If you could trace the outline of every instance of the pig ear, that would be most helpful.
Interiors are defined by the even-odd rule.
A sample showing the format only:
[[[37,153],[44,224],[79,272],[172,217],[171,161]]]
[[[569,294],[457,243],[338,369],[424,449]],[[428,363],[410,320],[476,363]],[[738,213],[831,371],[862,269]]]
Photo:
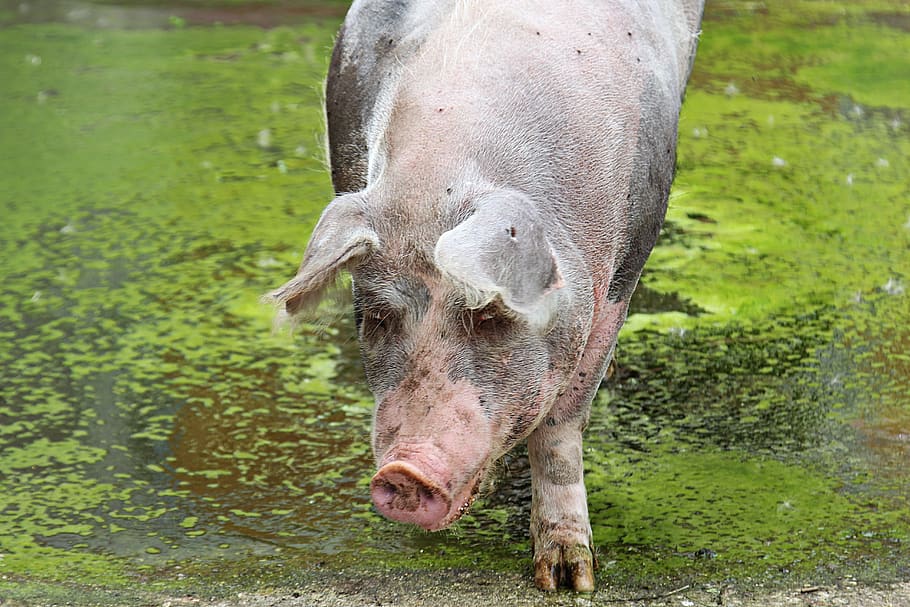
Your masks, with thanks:
[[[539,215],[529,199],[517,192],[499,191],[482,197],[474,214],[455,228],[443,234],[435,246],[435,262],[442,271],[467,287],[471,307],[483,305],[498,294],[509,308],[534,320],[546,323],[550,316],[547,294],[563,286],[562,277],[555,254],[548,241]]]
[[[284,285],[266,295],[265,299],[284,305],[287,313],[292,315],[318,300],[327,286],[333,283],[339,271],[355,265],[379,245],[378,237],[368,224],[366,213],[366,202],[361,194],[346,194],[337,198],[327,206],[313,231],[301,264],[295,277]]]

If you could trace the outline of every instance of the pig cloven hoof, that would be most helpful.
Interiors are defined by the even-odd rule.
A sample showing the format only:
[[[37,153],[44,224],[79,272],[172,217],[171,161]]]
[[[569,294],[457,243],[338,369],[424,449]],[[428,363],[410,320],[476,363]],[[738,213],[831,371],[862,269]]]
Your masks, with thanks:
[[[534,558],[535,584],[540,590],[551,591],[558,589],[561,585],[565,585],[579,592],[593,592],[595,587],[594,580],[594,561],[592,552],[587,546],[577,545],[569,547],[556,545],[544,551],[536,553]]]
[[[384,516],[392,520],[417,525],[427,530],[437,530],[445,526],[451,506],[452,500],[446,491],[430,480],[413,465],[396,461],[385,465],[374,476],[371,483],[371,497],[376,508]]]

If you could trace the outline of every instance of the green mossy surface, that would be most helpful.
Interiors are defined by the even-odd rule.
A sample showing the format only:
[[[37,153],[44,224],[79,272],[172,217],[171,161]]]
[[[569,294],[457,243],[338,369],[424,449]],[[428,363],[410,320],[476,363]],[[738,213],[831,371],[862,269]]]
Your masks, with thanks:
[[[144,589],[206,589],[214,594],[294,582],[294,571],[316,567],[463,567],[529,572],[527,469],[520,454],[508,457],[498,485],[452,531],[430,535],[385,522],[369,506],[371,400],[362,378],[353,330],[344,310],[325,309],[342,320],[304,326],[296,337],[271,332],[271,311],[258,297],[290,276],[331,189],[324,161],[321,86],[338,18],[311,18],[283,27],[207,25],[165,8],[145,27],[116,12],[130,27],[26,21],[17,7],[2,5],[0,37],[0,514],[0,595],[50,600],[76,586],[93,589],[84,602],[115,602],[141,579]],[[880,582],[906,576],[910,566],[910,438],[910,276],[910,38],[905,7],[895,2],[797,2],[709,2],[700,49],[681,120],[678,173],[664,234],[648,265],[618,349],[618,375],[599,392],[585,446],[587,479],[601,581],[646,588],[668,581],[786,581],[849,576]]]

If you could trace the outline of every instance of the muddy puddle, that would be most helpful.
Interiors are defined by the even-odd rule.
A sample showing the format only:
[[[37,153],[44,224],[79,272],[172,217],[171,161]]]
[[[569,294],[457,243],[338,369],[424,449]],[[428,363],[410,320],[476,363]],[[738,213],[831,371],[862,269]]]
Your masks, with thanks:
[[[347,310],[325,307],[324,321],[302,327],[296,336],[272,332],[272,313],[258,298],[292,272],[331,189],[324,161],[321,86],[343,3],[124,5],[2,1],[0,8],[0,486],[0,597],[45,597],[59,585],[166,591],[248,589],[294,583],[296,572],[323,568],[530,571],[528,470],[520,449],[505,459],[485,496],[453,530],[431,535],[384,521],[369,506],[371,407]],[[819,579],[901,580],[910,577],[910,53],[903,3],[871,2],[710,2],[680,128],[679,166],[666,227],[648,266],[619,345],[616,374],[599,392],[584,447],[600,582],[635,588],[729,580],[787,584]]]

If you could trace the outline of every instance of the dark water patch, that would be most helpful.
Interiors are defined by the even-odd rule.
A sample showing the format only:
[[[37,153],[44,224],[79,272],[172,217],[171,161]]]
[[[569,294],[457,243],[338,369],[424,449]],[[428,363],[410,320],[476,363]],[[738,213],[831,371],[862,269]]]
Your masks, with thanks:
[[[618,442],[629,441],[628,446],[641,449],[643,444],[651,444],[670,427],[679,432],[676,440],[726,449],[734,444],[751,452],[802,451],[810,442],[826,441],[823,430],[826,414],[824,393],[829,389],[823,377],[808,381],[799,374],[805,366],[815,364],[815,350],[830,336],[832,319],[814,316],[783,317],[756,324],[676,331],[668,334],[642,333],[631,343],[622,342],[618,351],[616,381],[608,384],[615,390],[616,418],[608,427]]]
[[[729,26],[744,22],[751,22],[754,28],[769,32],[774,32],[799,27],[807,31],[841,25],[860,26],[874,20],[876,13],[895,17],[898,21],[903,16],[898,3],[891,3],[897,10],[892,11],[882,10],[882,5],[868,2],[860,2],[848,4],[822,3],[801,0],[786,2],[779,0],[774,0],[759,2],[732,0],[713,1],[705,11],[702,24],[709,26],[716,23],[720,26]]]
[[[337,2],[313,2],[294,5],[282,4],[269,5],[258,3],[240,4],[233,6],[221,6],[215,5],[208,8],[200,8],[181,6],[174,9],[173,13],[186,20],[187,25],[210,25],[214,24],[233,25],[237,24],[250,25],[266,28],[271,28],[308,22],[321,18],[328,18],[334,21],[343,17],[347,10],[348,2],[339,1]]]
[[[190,26],[235,25],[248,25],[267,29],[309,23],[323,19],[336,22],[345,15],[349,3],[340,1],[284,2],[237,2],[163,3],[143,1],[135,2],[85,2],[65,0],[1,0],[0,5],[0,25],[55,23],[66,23],[103,30],[116,29],[120,30],[153,28],[160,29],[172,29]]]
[[[869,11],[866,16],[872,21],[877,24],[898,29],[904,32],[910,32],[910,14],[898,11]]]
[[[664,312],[679,312],[694,317],[704,313],[704,309],[680,297],[678,293],[668,293],[658,292],[648,288],[645,284],[640,283],[633,294],[630,304],[630,314],[654,314]]]

